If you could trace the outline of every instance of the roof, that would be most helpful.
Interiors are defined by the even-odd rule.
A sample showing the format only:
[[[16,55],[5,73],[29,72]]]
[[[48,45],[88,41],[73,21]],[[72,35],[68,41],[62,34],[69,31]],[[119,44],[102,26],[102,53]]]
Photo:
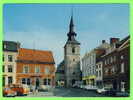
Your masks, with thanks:
[[[45,64],[43,63],[48,64],[55,64],[52,52],[50,51],[37,50],[31,49],[21,48],[19,49],[18,58],[18,63],[19,61],[23,62],[21,61],[28,62],[32,62],[33,64],[33,62],[37,63],[41,63]]]
[[[130,40],[130,35],[128,35],[128,36],[124,38],[116,44],[117,48],[124,44],[129,38]]]
[[[20,43],[13,41],[3,41],[3,51],[9,51],[14,52],[18,52],[18,47],[20,44]]]

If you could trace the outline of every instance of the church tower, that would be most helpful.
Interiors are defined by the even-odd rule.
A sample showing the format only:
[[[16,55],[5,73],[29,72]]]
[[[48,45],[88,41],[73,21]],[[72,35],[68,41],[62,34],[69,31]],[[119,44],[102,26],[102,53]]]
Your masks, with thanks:
[[[64,58],[65,74],[65,86],[68,87],[72,87],[72,85],[76,83],[78,80],[79,82],[81,77],[80,64],[80,44],[76,39],[76,35],[77,35],[74,31],[74,29],[73,16],[71,16],[69,27],[69,31],[67,35],[68,37],[67,41],[64,47]]]

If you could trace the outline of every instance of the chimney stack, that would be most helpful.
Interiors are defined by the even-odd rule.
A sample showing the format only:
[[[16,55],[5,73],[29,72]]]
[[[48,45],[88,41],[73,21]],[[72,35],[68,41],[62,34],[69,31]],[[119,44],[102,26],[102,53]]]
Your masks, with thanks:
[[[110,38],[110,44],[113,44],[118,42],[119,40],[119,38]]]
[[[106,42],[105,40],[102,40],[102,44]]]

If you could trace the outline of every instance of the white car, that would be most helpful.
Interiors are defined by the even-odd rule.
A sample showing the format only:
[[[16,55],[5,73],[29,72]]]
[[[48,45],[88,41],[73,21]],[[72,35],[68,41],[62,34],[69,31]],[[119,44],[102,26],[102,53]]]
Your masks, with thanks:
[[[101,94],[106,92],[107,91],[111,89],[108,87],[103,87],[105,88],[100,88],[96,90],[97,92],[97,93]]]
[[[100,94],[105,92],[106,90],[103,88],[99,89],[97,89],[97,93],[99,93]]]

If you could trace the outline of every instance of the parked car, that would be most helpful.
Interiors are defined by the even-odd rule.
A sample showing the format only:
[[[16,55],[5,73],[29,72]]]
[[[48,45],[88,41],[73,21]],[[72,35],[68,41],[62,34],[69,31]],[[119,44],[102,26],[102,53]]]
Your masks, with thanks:
[[[100,94],[101,94],[105,92],[106,90],[103,88],[99,89],[99,88],[95,91]]]
[[[81,90],[82,89],[85,89],[85,85],[80,85]]]
[[[38,91],[43,92],[48,91],[48,87],[45,85],[40,85],[40,88],[39,86]]]
[[[126,92],[118,91],[116,94],[117,97],[129,97],[129,92]]]
[[[29,87],[26,85],[13,84],[11,87],[12,90],[15,91],[16,91],[17,95],[21,96],[26,95],[28,95],[30,91]]]
[[[104,87],[103,88],[99,88],[95,91],[100,94],[105,94],[106,91],[110,90],[110,88]]]
[[[3,96],[6,97],[14,97],[18,94],[10,88],[9,87],[5,87],[3,90]]]
[[[90,85],[86,85],[84,88],[87,90],[91,90],[96,91],[97,89],[97,87],[95,86]]]
[[[114,89],[112,89],[105,91],[104,95],[105,94],[107,96],[116,96],[116,95],[118,91]]]

